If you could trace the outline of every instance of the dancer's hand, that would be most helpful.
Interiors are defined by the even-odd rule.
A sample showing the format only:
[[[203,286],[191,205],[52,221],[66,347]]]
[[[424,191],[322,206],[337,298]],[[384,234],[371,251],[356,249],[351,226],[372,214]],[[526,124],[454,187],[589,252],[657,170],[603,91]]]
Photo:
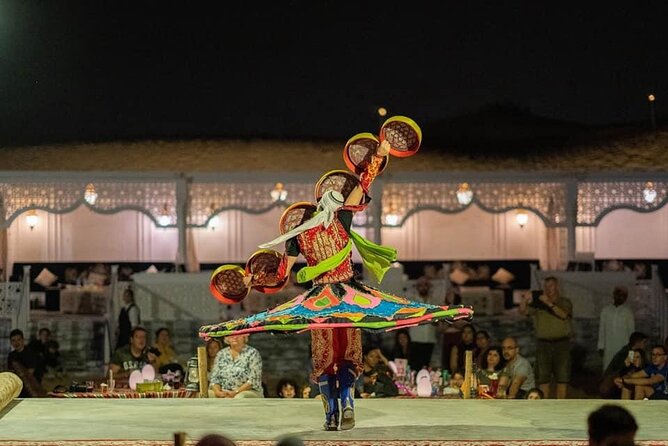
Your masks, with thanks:
[[[378,147],[376,151],[377,156],[383,157],[387,156],[390,152],[390,143],[386,140],[384,140]]]

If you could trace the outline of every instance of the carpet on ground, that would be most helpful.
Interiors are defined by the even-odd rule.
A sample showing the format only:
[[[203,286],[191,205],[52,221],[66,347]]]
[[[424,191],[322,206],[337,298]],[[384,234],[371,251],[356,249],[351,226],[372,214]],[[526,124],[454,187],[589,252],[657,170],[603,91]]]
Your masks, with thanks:
[[[465,440],[340,440],[304,440],[305,446],[587,446],[588,442],[584,440],[501,440],[495,441]],[[94,440],[26,441],[0,440],[0,446],[173,446],[173,441],[169,440]],[[276,442],[265,440],[241,440],[234,443],[240,446],[273,446]],[[646,441],[636,441],[636,446],[668,446],[668,440],[648,440]],[[187,446],[194,446],[197,440],[187,440]]]

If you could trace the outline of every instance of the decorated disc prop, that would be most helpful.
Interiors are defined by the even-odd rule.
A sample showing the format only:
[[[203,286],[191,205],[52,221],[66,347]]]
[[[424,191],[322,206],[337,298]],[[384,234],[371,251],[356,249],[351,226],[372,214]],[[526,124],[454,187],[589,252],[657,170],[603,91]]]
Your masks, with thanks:
[[[317,183],[315,187],[315,198],[319,201],[323,194],[329,190],[333,190],[341,193],[345,199],[359,183],[358,177],[352,173],[344,170],[333,170],[323,175]]]
[[[385,121],[381,127],[379,138],[381,142],[387,140],[390,144],[390,154],[399,157],[408,157],[413,155],[419,150],[422,139],[422,135],[420,127],[412,119],[402,116],[394,116]]]
[[[252,274],[254,279],[252,288],[260,292],[268,294],[274,293],[279,291],[283,288],[287,281],[287,276],[278,277],[277,273],[283,257],[283,255],[274,250],[268,249],[262,249],[254,253],[247,262],[245,270],[247,274]]]
[[[250,288],[244,284],[243,279],[246,275],[245,270],[239,266],[235,265],[223,265],[216,269],[211,276],[209,287],[211,294],[219,301],[226,304],[235,304],[240,302],[250,293]]]
[[[288,232],[310,218],[316,210],[316,206],[314,204],[307,202],[298,202],[289,206],[283,213],[279,222],[279,230],[282,235]]]
[[[364,171],[369,164],[380,143],[377,137],[370,133],[359,133],[348,140],[344,147],[343,154],[344,161],[349,169],[353,172],[359,175]],[[380,173],[386,168],[390,156],[386,156],[380,167]]]

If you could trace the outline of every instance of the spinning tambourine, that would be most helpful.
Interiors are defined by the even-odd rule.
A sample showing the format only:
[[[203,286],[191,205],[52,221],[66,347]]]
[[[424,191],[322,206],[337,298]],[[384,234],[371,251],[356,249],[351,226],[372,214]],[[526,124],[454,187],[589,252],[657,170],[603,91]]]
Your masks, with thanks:
[[[375,155],[380,142],[376,136],[370,133],[360,133],[350,138],[345,145],[343,151],[343,157],[347,167],[353,172],[359,175],[365,170],[371,161],[372,157]],[[380,167],[380,173],[386,168],[390,157],[386,156]]]
[[[298,202],[289,206],[283,213],[279,221],[279,230],[281,235],[290,231],[304,222],[311,218],[316,210],[316,206],[314,204],[307,202]]]
[[[385,121],[381,127],[379,135],[379,141],[382,142],[386,140],[390,145],[390,154],[399,157],[408,157],[413,155],[419,150],[422,139],[421,129],[416,122],[409,118],[404,116],[394,116]]]
[[[240,302],[250,293],[250,288],[246,286],[243,280],[247,273],[243,268],[237,265],[223,265],[216,269],[211,276],[209,287],[211,294],[219,301],[226,304],[235,304]]]
[[[316,184],[314,193],[317,201],[329,190],[333,190],[342,194],[345,200],[356,186],[359,185],[359,180],[356,175],[344,170],[334,170],[324,174]]]
[[[253,254],[247,262],[245,270],[247,274],[252,275],[251,287],[260,292],[267,294],[275,293],[281,290],[287,282],[287,276],[281,270],[283,266],[281,263],[285,261],[283,255],[274,250],[268,249],[261,249]]]

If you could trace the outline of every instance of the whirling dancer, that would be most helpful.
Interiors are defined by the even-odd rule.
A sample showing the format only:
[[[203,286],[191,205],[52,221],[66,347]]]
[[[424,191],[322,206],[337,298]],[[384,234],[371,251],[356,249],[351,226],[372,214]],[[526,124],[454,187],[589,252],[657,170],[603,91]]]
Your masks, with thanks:
[[[269,293],[278,291],[285,285],[298,255],[302,253],[308,265],[297,272],[297,280],[301,283],[312,281],[313,287],[293,299],[272,309],[244,318],[201,327],[200,336],[206,339],[255,332],[281,333],[311,331],[313,371],[310,379],[318,383],[325,410],[325,430],[347,430],[354,427],[354,383],[363,369],[362,360],[361,329],[379,330],[399,328],[440,321],[470,320],[474,311],[469,307],[428,305],[388,294],[354,280],[351,252],[353,243],[363,259],[364,266],[372,272],[379,283],[396,256],[395,249],[374,244],[351,230],[353,213],[364,210],[368,201],[368,193],[371,183],[386,167],[389,153],[401,157],[413,155],[421,144],[421,133],[417,124],[408,118],[398,116],[389,119],[382,125],[379,139],[369,133],[358,134],[349,140],[344,149],[344,159],[349,168],[360,176],[344,171],[333,171],[324,175],[316,185],[317,205],[302,202],[291,205],[284,213],[279,224],[281,236],[265,244],[249,259],[245,269],[232,265],[221,266],[212,274],[210,288],[215,297],[225,303],[236,303],[245,298],[251,288]],[[265,249],[285,242],[285,254]]]

